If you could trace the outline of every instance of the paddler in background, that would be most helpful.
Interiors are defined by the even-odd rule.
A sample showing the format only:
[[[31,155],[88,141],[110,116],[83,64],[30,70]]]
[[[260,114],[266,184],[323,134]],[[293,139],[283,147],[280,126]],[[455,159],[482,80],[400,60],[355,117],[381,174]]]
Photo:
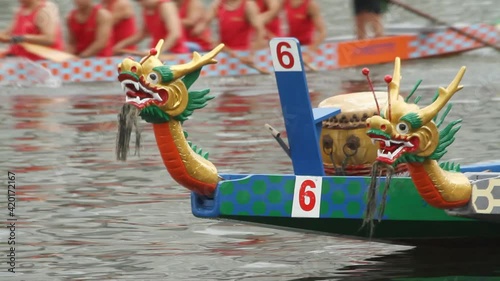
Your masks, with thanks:
[[[6,52],[7,55],[25,57],[32,60],[42,60],[43,58],[28,52],[21,46],[15,44],[24,42],[46,46],[58,50],[64,50],[64,41],[61,26],[61,20],[58,7],[55,3],[47,0],[19,0],[20,5],[10,26],[6,29],[0,32],[0,42],[12,44]]]
[[[282,37],[280,12],[284,9],[284,0],[255,0],[259,8],[260,17],[264,24],[266,29],[266,38],[271,39],[275,37]]]
[[[143,27],[131,37],[128,38],[117,43],[114,48],[114,53],[126,53],[125,49],[132,45],[137,44],[149,36],[151,37],[150,48],[154,48],[160,39],[164,39],[164,42],[162,52],[179,53],[187,53],[188,49],[186,44],[186,40],[183,32],[181,22],[176,4],[172,1],[166,0],[138,0],[142,7],[143,17]],[[148,55],[145,51],[143,55]]]
[[[112,45],[114,46],[116,43],[134,35],[137,31],[135,15],[134,10],[132,4],[129,0],[101,0],[102,6],[110,12],[112,16],[113,28],[113,41]],[[137,49],[137,45],[132,45],[127,48],[133,51]]]
[[[267,48],[267,42],[265,39],[266,30],[259,14],[259,9],[255,1],[249,0],[214,0],[209,8],[204,21],[193,29],[193,34],[200,34],[216,17],[218,22],[219,41],[225,44],[225,50],[232,56],[236,56],[233,50],[243,50],[250,51],[250,56],[245,58],[240,58],[241,61],[247,64],[253,64],[253,60],[254,52],[258,49]]]
[[[198,24],[203,21],[205,14],[206,7],[204,5],[201,0],[175,0],[178,8],[180,18],[184,33],[186,37],[186,43],[190,52],[197,51],[209,51],[213,48],[213,44],[211,32],[210,28],[207,25],[205,28],[200,34],[196,35],[192,33],[193,28]]]
[[[313,61],[311,57],[316,54],[320,44],[325,40],[326,34],[326,28],[323,17],[321,13],[319,5],[313,0],[286,0],[285,5],[286,16],[288,25],[288,36],[297,38],[301,45],[308,46],[308,50],[304,55],[304,60],[307,62]]]
[[[75,9],[70,12],[67,18],[68,36],[67,51],[82,58],[98,56],[101,57],[112,56],[112,45],[113,41],[112,34],[112,16],[110,12],[105,9],[99,4],[93,4],[93,0],[74,0]]]

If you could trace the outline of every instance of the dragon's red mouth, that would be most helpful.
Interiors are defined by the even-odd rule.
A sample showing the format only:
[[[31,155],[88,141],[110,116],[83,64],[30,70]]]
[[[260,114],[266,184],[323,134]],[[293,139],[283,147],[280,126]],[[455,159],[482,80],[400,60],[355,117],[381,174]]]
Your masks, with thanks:
[[[412,137],[408,138],[404,137],[400,137],[388,139],[383,136],[376,134],[368,134],[371,139],[374,145],[377,141],[379,145],[377,153],[377,160],[389,164],[393,164],[403,153],[416,151],[419,146],[419,139],[416,137]]]
[[[165,89],[161,88],[157,88],[151,85],[145,81],[143,77],[138,80],[134,76],[124,73],[125,74],[120,74],[118,78],[121,83],[124,92],[126,96],[126,103],[129,103],[141,109],[152,103],[161,104],[166,102],[168,98],[168,93]]]

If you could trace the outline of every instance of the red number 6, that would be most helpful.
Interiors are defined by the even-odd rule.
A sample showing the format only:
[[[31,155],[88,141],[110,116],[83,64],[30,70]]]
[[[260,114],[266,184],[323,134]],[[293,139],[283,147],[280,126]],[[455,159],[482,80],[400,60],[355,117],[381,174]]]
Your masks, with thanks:
[[[312,188],[316,188],[316,187],[315,183],[311,180],[305,180],[301,185],[299,192],[299,203],[301,208],[305,211],[311,211],[314,207],[316,202],[316,198],[314,192],[311,190],[307,190],[305,189],[309,187]],[[306,201],[306,197],[309,198],[309,202],[307,204]]]
[[[285,47],[289,49],[291,48],[291,45],[287,42],[279,42],[277,46],[277,52],[278,60],[280,64],[283,68],[288,69],[292,68],[294,65],[294,58],[292,54],[288,51],[284,50],[283,52],[282,48]],[[284,62],[283,57],[288,57],[289,62],[287,63]]]

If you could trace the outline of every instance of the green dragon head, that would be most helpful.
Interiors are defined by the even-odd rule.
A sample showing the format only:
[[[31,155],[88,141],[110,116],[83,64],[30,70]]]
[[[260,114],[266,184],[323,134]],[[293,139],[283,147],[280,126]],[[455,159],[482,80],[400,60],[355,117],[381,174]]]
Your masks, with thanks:
[[[202,56],[196,52],[193,53],[193,58],[189,63],[171,66],[163,64],[160,58],[160,51],[164,40],[160,40],[154,49],[151,49],[149,55],[144,57],[140,61],[136,61],[131,58],[124,59],[118,66],[118,78],[126,95],[126,103],[132,104],[141,110],[140,115],[146,121],[152,123],[157,123],[168,122],[173,118],[178,121],[184,121],[191,115],[194,110],[204,107],[212,97],[207,96],[209,90],[188,92],[189,87],[193,84],[200,75],[201,69],[204,65],[218,63],[214,58],[224,47],[222,43],[210,52]]]
[[[410,95],[404,100],[399,95],[399,87],[401,78],[400,71],[400,59],[396,57],[393,78],[389,82],[388,103],[381,109],[380,116],[375,116],[367,119],[367,133],[374,143],[379,143],[377,160],[392,165],[404,162],[422,162],[426,159],[438,160],[446,153],[446,149],[454,140],[454,135],[460,128],[459,124],[462,120],[457,120],[448,124],[441,132],[438,130],[451,107],[450,103],[439,121],[435,123],[439,111],[444,107],[454,94],[462,88],[459,84],[465,72],[465,67],[461,68],[456,76],[447,88],[440,87],[432,103],[426,107],[422,108],[415,104],[406,103],[421,82],[421,80],[415,87]]]

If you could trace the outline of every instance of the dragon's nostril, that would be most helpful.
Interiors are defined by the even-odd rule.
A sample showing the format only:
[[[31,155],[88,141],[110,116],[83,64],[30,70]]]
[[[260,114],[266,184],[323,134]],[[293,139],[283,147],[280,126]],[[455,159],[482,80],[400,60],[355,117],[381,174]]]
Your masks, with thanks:
[[[381,125],[380,128],[381,130],[385,131],[386,129],[386,125]]]
[[[132,72],[137,72],[137,67],[136,66],[132,66],[131,69]]]

